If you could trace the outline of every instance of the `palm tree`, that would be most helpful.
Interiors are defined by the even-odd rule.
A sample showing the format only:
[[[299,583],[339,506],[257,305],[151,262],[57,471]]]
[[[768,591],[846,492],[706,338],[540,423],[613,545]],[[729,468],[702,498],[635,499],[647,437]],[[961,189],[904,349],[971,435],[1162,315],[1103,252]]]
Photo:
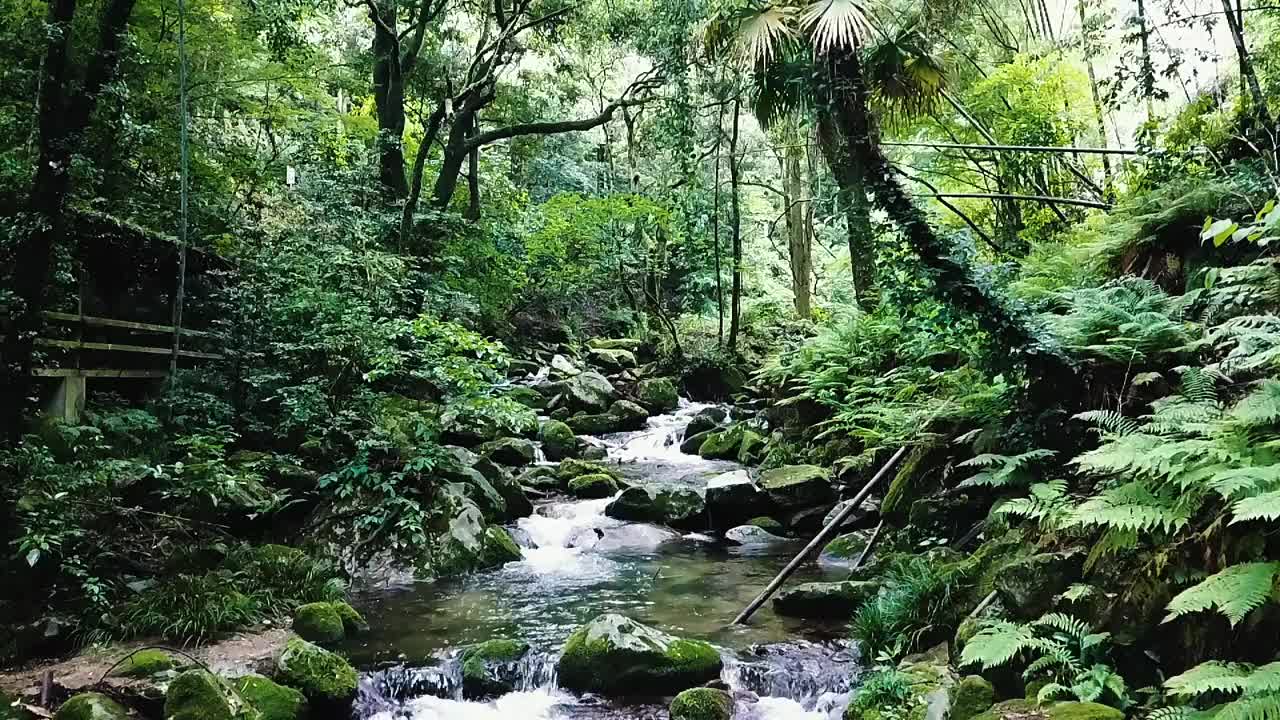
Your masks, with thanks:
[[[942,93],[944,77],[940,64],[931,57],[912,23],[889,28],[874,24],[859,0],[824,0],[805,4],[784,1],[729,8],[713,19],[708,32],[709,47],[718,52],[729,50],[752,74],[755,87],[755,114],[768,126],[783,116],[812,113],[816,118],[817,145],[837,184],[839,201],[846,216],[852,276],[859,306],[870,308],[876,301],[874,235],[870,219],[871,204],[867,193],[874,188],[869,178],[871,155],[879,153],[879,119],[872,105],[890,120],[913,117],[930,109]]]
[[[853,277],[859,305],[867,310],[876,301],[874,242],[869,218],[873,201],[903,233],[930,273],[936,292],[956,307],[975,314],[1009,360],[1024,355],[1035,369],[1052,378],[1073,374],[1060,352],[975,279],[969,267],[956,259],[949,242],[935,234],[921,209],[913,202],[879,143],[881,121],[894,122],[927,111],[945,95],[945,73],[928,52],[928,42],[916,28],[937,26],[939,12],[926,0],[904,21],[879,22],[859,0],[821,0],[810,2],[745,0],[750,3],[723,10],[712,19],[707,32],[708,47],[714,52],[735,55],[752,74],[756,91],[755,112],[765,124],[786,113],[810,112],[815,116],[819,149],[833,174],[847,219]]]

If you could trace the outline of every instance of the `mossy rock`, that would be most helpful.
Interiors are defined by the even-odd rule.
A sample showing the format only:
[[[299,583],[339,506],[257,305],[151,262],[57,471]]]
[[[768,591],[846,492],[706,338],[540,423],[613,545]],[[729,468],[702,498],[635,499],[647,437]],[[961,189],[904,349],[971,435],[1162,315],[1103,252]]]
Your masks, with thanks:
[[[185,671],[169,684],[166,694],[164,713],[166,720],[261,720],[261,714],[220,678],[202,669]]]
[[[429,558],[430,562],[428,569],[438,577],[463,574],[501,566],[507,562],[517,561],[522,558],[519,548],[506,530],[501,527],[486,524],[484,517],[473,504],[464,507],[450,522],[447,532],[437,549]]]
[[[369,625],[362,615],[349,604],[343,601],[335,601],[330,603],[334,610],[341,618],[345,632],[348,636],[363,633],[369,631]]]
[[[820,553],[818,559],[819,564],[838,567],[851,567],[862,554],[869,542],[869,536],[862,532],[852,532],[838,536],[827,544]]]
[[[746,465],[754,465],[759,463],[763,457],[766,444],[766,439],[757,432],[750,430],[744,430],[739,444],[736,459],[739,463]]]
[[[285,685],[299,690],[312,702],[327,706],[340,706],[349,704],[356,694],[358,678],[355,670],[343,657],[297,637],[290,637],[276,662],[276,680]]]
[[[343,619],[331,602],[315,602],[299,606],[295,611],[292,623],[292,630],[304,640],[320,644],[332,644],[340,642],[346,637]]]
[[[714,432],[714,430],[702,430],[691,434],[686,431],[686,434],[680,445],[680,451],[685,454],[692,455],[697,455],[702,445]]]
[[[976,716],[973,720],[1124,720],[1124,713],[1114,708],[1096,703],[1070,702],[1061,702],[1039,707],[1035,702],[1021,699],[1016,699],[998,703],[988,710]]]
[[[995,699],[995,690],[992,684],[980,676],[970,675],[963,678],[955,687],[952,694],[952,707],[948,720],[968,720],[992,707]]]
[[[606,474],[616,480],[620,477],[616,472],[602,463],[579,459],[568,459],[559,463],[555,471],[555,475],[565,486],[571,480],[580,476],[594,474]]]
[[[781,535],[785,530],[785,526],[777,520],[768,516],[759,516],[749,520],[744,524],[760,528],[774,535]]]
[[[501,438],[481,445],[479,449],[480,454],[496,463],[511,466],[525,466],[533,463],[537,455],[537,447],[532,441],[521,438]]]
[[[516,386],[509,389],[506,394],[508,398],[524,406],[534,410],[542,410],[546,408],[547,404],[547,398],[533,388],[525,386]]]
[[[572,428],[564,422],[550,420],[540,425],[539,436],[544,454],[548,459],[558,461],[578,455],[579,442]]]
[[[625,350],[633,353],[639,350],[643,343],[642,340],[633,338],[596,338],[588,341],[588,347],[593,349],[610,350]]]
[[[874,581],[845,581],[828,583],[820,582],[802,584],[781,592],[773,598],[773,609],[779,614],[794,617],[836,619],[847,619],[853,617],[861,606],[879,591],[881,583]]]
[[[136,678],[144,678],[173,669],[179,664],[169,653],[158,649],[145,649],[134,652],[129,656],[112,672],[113,676]]]
[[[835,494],[826,469],[812,465],[790,465],[771,469],[762,472],[757,482],[758,486],[776,503],[782,507],[793,508],[811,507],[834,501]]]
[[[638,402],[651,412],[656,413],[669,412],[675,410],[679,405],[679,399],[676,384],[669,378],[662,377],[643,380],[638,383],[635,394]]]
[[[619,417],[610,412],[589,414],[583,413],[573,415],[564,421],[575,434],[596,436],[616,433],[624,429],[622,422]]]
[[[714,432],[707,436],[698,450],[698,455],[706,459],[722,459],[727,460],[736,459],[745,429],[742,425],[736,425],[725,430]]]
[[[605,614],[578,629],[569,637],[557,667],[560,685],[574,691],[599,693],[607,696],[630,695],[663,695],[677,692],[718,678],[724,665],[717,651],[707,642],[674,637],[617,614]]]
[[[307,720],[310,716],[310,706],[305,696],[296,689],[286,687],[260,675],[247,675],[235,679],[231,684],[246,702],[260,713],[262,720]]]
[[[1041,553],[1005,564],[995,573],[994,586],[1002,603],[1015,618],[1026,620],[1038,618],[1053,607],[1054,598],[1080,577],[1080,559],[1065,553]]]
[[[460,656],[464,698],[479,699],[501,695],[514,691],[520,679],[518,669],[515,664],[529,652],[530,646],[523,641],[507,639],[495,639],[467,647]]]
[[[509,562],[516,562],[523,558],[522,552],[512,536],[504,527],[490,526],[484,531],[484,545],[480,557],[481,567],[488,568],[497,567]]]
[[[75,695],[62,704],[54,715],[54,720],[128,720],[130,716],[128,710],[112,699],[100,693],[90,692]]]
[[[556,468],[544,465],[540,465],[526,470],[516,478],[516,483],[523,487],[541,491],[558,490],[564,485],[556,475]]]
[[[627,488],[618,498],[606,507],[605,514],[610,517],[626,521],[664,524],[681,529],[701,529],[705,527],[705,503],[701,495],[692,488],[670,485],[638,487]]]
[[[620,349],[612,349],[590,348],[587,353],[589,358],[594,364],[610,373],[618,372],[630,368],[636,367],[638,363],[636,358],[631,351]]]
[[[618,491],[617,484],[612,476],[602,473],[578,476],[568,483],[568,491],[576,497],[587,499],[600,499],[610,497]]]
[[[633,431],[643,429],[649,416],[649,411],[639,404],[626,400],[618,400],[611,405],[608,414],[615,419],[615,427],[622,431]]]
[[[731,720],[735,710],[735,704],[732,696],[727,691],[711,688],[692,688],[681,692],[674,698],[669,707],[670,720]]]

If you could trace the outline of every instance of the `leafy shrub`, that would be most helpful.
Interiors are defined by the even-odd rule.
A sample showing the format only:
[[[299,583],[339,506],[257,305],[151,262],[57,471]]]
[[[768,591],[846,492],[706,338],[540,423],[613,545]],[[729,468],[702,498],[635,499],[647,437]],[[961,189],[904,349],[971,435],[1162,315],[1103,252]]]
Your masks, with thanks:
[[[218,634],[248,625],[261,617],[253,599],[241,592],[233,578],[223,571],[201,575],[182,574],[166,579],[145,591],[125,606],[121,620],[121,628],[127,635],[155,635],[167,638],[199,641],[214,637]]]
[[[905,654],[918,646],[922,637],[938,628],[938,623],[949,616],[951,598],[964,579],[965,567],[955,564],[940,564],[925,555],[902,558],[889,568],[882,580],[884,585],[880,592],[861,607],[853,622],[853,635],[859,642],[866,656],[892,658]]]

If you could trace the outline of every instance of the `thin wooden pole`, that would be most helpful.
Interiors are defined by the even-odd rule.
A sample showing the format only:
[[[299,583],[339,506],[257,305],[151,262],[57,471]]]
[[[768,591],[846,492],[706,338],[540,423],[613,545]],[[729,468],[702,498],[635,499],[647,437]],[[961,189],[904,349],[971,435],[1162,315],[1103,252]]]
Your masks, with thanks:
[[[885,521],[881,519],[867,543],[853,565],[851,570],[857,570],[862,567],[867,558],[873,551],[880,537],[884,527]]]
[[[976,144],[954,143],[911,141],[882,141],[881,144],[886,146],[976,150],[1016,152],[1075,154],[1124,155],[1138,155],[1142,152],[1136,149],[1101,147],[1045,146],[1006,145],[994,144]]]
[[[1102,209],[1108,209],[1112,207],[1110,203],[1089,200],[1038,195],[1028,195],[997,193],[931,193],[917,195],[921,197],[949,198],[988,199],[1002,199],[1071,205]]]
[[[772,596],[814,550],[824,544],[827,540],[860,505],[871,491],[896,464],[906,452],[907,448],[903,446],[891,457],[837,516],[813,538],[748,606],[733,620],[732,624],[742,624]]]

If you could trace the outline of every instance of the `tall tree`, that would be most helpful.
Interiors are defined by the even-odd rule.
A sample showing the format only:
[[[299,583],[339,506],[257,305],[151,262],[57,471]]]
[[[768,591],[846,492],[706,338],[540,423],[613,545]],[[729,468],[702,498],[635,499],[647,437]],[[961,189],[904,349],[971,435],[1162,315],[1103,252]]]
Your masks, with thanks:
[[[29,230],[18,240],[9,263],[10,283],[17,305],[9,309],[9,317],[0,356],[4,380],[0,395],[0,431],[13,440],[20,434],[22,417],[30,393],[34,341],[42,325],[42,316],[55,251],[67,244],[68,204],[72,190],[73,156],[81,145],[100,96],[117,75],[124,37],[136,0],[109,0],[101,8],[97,22],[96,45],[86,50],[83,70],[73,63],[73,28],[78,0],[51,0],[47,16],[47,43],[42,64],[43,72],[37,104],[39,147],[35,176],[25,209]]]
[[[731,351],[736,350],[738,337],[741,329],[741,311],[743,284],[743,250],[740,199],[740,173],[738,149],[741,110],[739,98],[735,97],[732,110],[732,124],[729,139],[729,169],[731,196],[730,200],[731,230],[731,255],[732,269],[730,315],[730,329],[728,339],[728,347]]]

